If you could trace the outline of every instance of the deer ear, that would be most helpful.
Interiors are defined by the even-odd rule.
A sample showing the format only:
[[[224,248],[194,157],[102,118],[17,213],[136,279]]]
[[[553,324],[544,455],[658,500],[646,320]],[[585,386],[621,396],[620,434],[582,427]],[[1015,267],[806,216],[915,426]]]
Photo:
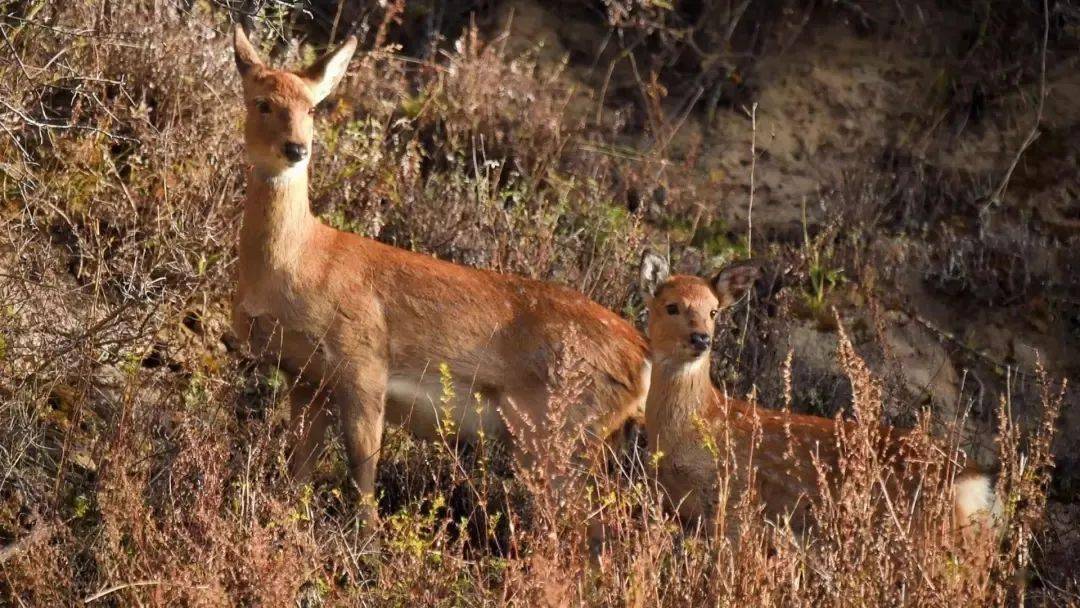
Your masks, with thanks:
[[[357,47],[357,38],[352,35],[337,48],[327,53],[303,70],[299,74],[308,84],[317,103],[325,99],[344,76],[349,63]]]
[[[237,23],[234,27],[234,53],[236,65],[241,77],[247,77],[254,69],[263,67],[263,64],[256,51],[247,37],[241,24]]]
[[[650,251],[645,251],[642,256],[640,268],[639,287],[642,298],[645,302],[649,302],[655,293],[656,289],[670,276],[670,267],[666,259]]]
[[[740,299],[745,293],[761,275],[761,271],[756,263],[747,261],[731,265],[719,271],[709,282],[710,286],[720,302],[721,307],[730,306]]]

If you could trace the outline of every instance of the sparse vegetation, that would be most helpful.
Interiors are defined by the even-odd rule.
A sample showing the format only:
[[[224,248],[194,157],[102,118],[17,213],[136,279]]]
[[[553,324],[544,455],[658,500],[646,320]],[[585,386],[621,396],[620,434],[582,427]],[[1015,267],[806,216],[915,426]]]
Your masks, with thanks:
[[[124,605],[1078,605],[1080,601],[1075,389],[1080,331],[1076,66],[1080,10],[1073,2],[817,3],[611,1],[584,3],[398,1],[383,3],[174,1],[0,0],[0,490],[0,603],[13,606]],[[751,254],[767,263],[760,289],[721,324],[713,377],[736,394],[755,392],[760,403],[887,420],[917,420],[922,433],[941,427],[976,460],[996,463],[1009,521],[1001,543],[964,556],[904,511],[882,512],[873,461],[852,441],[841,497],[814,506],[819,530],[805,540],[756,516],[754,496],[730,496],[718,519],[739,536],[683,531],[670,517],[649,474],[652,458],[630,440],[594,466],[570,503],[557,503],[542,479],[519,472],[498,444],[459,445],[452,427],[428,444],[390,431],[379,474],[381,527],[373,536],[360,528],[341,448],[332,444],[310,485],[292,484],[284,473],[291,380],[237,347],[229,331],[228,308],[243,187],[239,93],[226,31],[232,18],[252,18],[277,61],[292,63],[355,25],[363,46],[338,94],[319,107],[312,179],[313,209],[333,226],[454,261],[569,284],[616,311],[640,311],[636,266],[645,247],[669,254],[676,271],[694,272]],[[759,102],[753,252],[746,238],[750,127],[742,107]],[[929,470],[926,494],[900,498],[946,517],[945,471]],[[605,529],[605,549],[594,557],[584,536],[589,525]],[[1020,149],[1041,97],[1040,137]],[[813,87],[781,67],[804,63]],[[838,329],[851,340],[837,363]]]

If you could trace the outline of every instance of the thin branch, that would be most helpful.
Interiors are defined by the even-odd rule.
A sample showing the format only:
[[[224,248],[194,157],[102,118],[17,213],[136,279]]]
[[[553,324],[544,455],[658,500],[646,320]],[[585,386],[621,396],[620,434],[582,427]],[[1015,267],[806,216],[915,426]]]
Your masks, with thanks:
[[[27,115],[22,111],[8,103],[4,99],[0,98],[0,103],[22,120],[28,124],[37,128],[57,130],[84,130],[100,134],[115,140],[135,142],[139,141],[134,138],[114,134],[99,128],[85,125],[73,124],[66,124],[50,123],[38,121]]]
[[[6,29],[0,25],[0,36],[2,36],[5,43],[11,52],[24,76],[30,83],[34,83],[34,79],[30,75],[27,70],[25,65],[7,34]]]
[[[1041,124],[1046,93],[1046,58],[1048,41],[1049,23],[1048,0],[1043,0],[1044,29],[1042,44],[1038,101],[1034,123],[1012,161],[1002,180],[984,207],[983,212],[991,205],[1000,203],[1015,170],[1022,156],[1039,135],[1039,128]]]
[[[165,581],[157,580],[143,580],[120,584],[109,587],[87,597],[83,601],[84,604],[89,604],[97,600],[116,592],[131,588],[150,586],[176,586],[176,584]],[[205,586],[196,586],[195,589],[203,589],[208,588]]]
[[[756,152],[756,115],[757,103],[754,101],[749,112],[752,126],[751,148],[750,185],[748,206],[747,229],[747,250],[748,256],[752,256],[752,218],[755,190]]]

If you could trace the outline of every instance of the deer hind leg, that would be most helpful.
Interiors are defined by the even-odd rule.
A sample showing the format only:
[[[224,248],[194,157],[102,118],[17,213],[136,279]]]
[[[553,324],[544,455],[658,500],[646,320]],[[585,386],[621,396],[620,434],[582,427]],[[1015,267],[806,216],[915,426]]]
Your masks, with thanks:
[[[596,409],[588,405],[593,396],[586,394],[565,398],[552,394],[548,388],[542,385],[531,385],[520,389],[506,390],[498,398],[498,408],[505,425],[512,435],[515,453],[519,453],[522,462],[531,466],[546,466],[558,460],[576,460],[579,464],[587,453],[586,444],[591,448],[599,447],[604,438],[599,437],[600,425],[586,413]]]
[[[553,499],[562,507],[569,507],[575,496],[579,496],[589,473],[602,457],[603,443],[591,431],[575,408],[582,404],[573,402],[564,408],[557,404],[546,389],[541,388],[531,391],[520,391],[504,394],[500,399],[500,411],[513,438],[512,452],[520,470],[525,474],[545,481]],[[599,519],[593,518],[586,524],[585,543],[595,566],[608,536],[607,530]]]
[[[378,459],[382,441],[386,405],[385,401],[388,375],[385,363],[376,359],[363,362],[352,362],[350,374],[339,379],[333,386],[333,400],[337,406],[351,477],[359,492],[363,512],[361,516],[366,523],[373,524],[378,520],[375,486]]]
[[[552,443],[553,435],[548,418],[549,398],[545,389],[539,388],[535,390],[518,390],[500,394],[498,400],[499,413],[510,436],[511,452],[519,468],[525,474],[538,477],[547,477],[547,471],[543,466],[551,464],[553,454],[547,453],[557,451]]]
[[[500,412],[512,437],[511,451],[520,473],[535,488],[544,488],[561,508],[569,505],[568,501],[573,497],[575,488],[582,486],[573,482],[582,480],[576,473],[581,460],[581,443],[579,438],[571,436],[565,417],[569,412],[559,410],[546,388],[534,387],[534,390],[521,390],[505,393],[500,397]],[[593,533],[590,526],[589,537]]]
[[[290,392],[290,434],[288,463],[290,476],[294,479],[302,482],[308,480],[314,467],[322,453],[325,434],[330,421],[329,402],[330,394],[326,387],[302,380],[298,380]]]

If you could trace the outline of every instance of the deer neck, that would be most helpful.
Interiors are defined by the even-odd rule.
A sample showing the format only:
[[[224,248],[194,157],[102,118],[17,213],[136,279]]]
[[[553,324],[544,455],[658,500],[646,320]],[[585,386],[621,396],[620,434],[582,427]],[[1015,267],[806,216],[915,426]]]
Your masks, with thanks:
[[[306,167],[299,167],[281,174],[269,176],[252,167],[248,173],[247,190],[239,244],[240,272],[249,274],[262,269],[274,270],[294,268],[299,262],[300,255],[318,223],[310,210],[308,196],[308,180]]]
[[[696,414],[704,408],[714,392],[709,373],[709,358],[704,356],[690,363],[657,361],[653,363],[649,393],[646,406],[646,430],[651,446],[662,445],[674,440],[681,432],[690,427]]]

